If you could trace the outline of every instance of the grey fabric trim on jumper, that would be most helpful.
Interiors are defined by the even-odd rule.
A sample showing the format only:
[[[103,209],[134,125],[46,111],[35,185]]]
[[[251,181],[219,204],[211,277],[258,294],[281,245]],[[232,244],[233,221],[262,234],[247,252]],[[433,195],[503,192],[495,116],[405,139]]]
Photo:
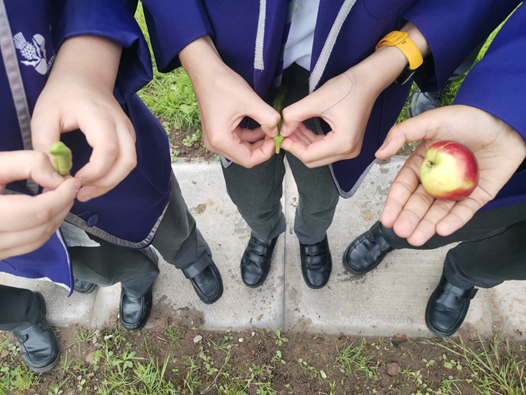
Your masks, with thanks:
[[[340,196],[346,199],[350,198],[356,193],[360,186],[363,181],[374,165],[375,161],[373,161],[365,170],[350,191],[346,192],[341,188],[335,176],[332,164],[328,165],[331,176],[334,182],[336,188]],[[319,135],[324,134],[320,123],[319,118],[314,118],[314,122],[316,129],[316,133]]]
[[[222,164],[224,168],[228,168],[233,162],[224,157],[225,156],[220,155],[220,159],[221,163]]]
[[[342,26],[352,8],[356,2],[356,0],[346,0],[342,6],[331,29],[313,70],[309,79],[309,92],[312,93],[317,86],[324,72],[330,56]]]
[[[264,60],[263,56],[264,44],[265,24],[266,14],[266,0],[260,0],[260,9],[258,21],[257,35],[256,38],[255,48],[254,69],[264,71]]]
[[[18,195],[21,193],[7,189],[4,189],[0,194],[1,195]]]
[[[18,64],[18,59],[13,41],[13,37],[5,7],[4,0],[0,0],[0,48],[6,72],[16,111],[25,151],[26,150],[32,150],[31,133],[31,126],[30,128],[31,117],[22,78]],[[35,195],[38,191],[38,185],[30,178],[27,182],[27,189]]]
[[[90,227],[84,220],[70,213],[66,216],[65,220],[90,234],[91,234],[115,245],[133,249],[141,249],[146,247],[151,244],[159,226],[163,218],[170,203],[168,203],[147,237],[143,240],[137,243],[118,238],[95,226]]]

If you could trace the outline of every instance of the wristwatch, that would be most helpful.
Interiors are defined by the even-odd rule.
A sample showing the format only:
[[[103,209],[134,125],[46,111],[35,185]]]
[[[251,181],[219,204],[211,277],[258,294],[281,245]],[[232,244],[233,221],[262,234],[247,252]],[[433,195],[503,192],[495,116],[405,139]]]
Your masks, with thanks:
[[[419,49],[409,37],[407,32],[393,31],[382,38],[378,43],[374,49],[377,50],[383,46],[395,46],[401,50],[408,60],[409,63],[397,78],[395,82],[401,85],[405,84],[413,75],[417,69],[423,62],[423,58]]]

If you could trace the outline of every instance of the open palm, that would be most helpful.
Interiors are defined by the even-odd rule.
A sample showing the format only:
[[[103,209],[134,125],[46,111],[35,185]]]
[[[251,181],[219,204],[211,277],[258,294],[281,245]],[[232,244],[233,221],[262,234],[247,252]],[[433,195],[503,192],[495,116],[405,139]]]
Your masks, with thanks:
[[[382,215],[382,225],[393,229],[397,235],[407,239],[410,244],[417,246],[422,245],[436,233],[442,236],[450,235],[467,223],[480,208],[493,199],[514,173],[526,156],[526,144],[520,135],[510,126],[486,112],[469,106],[454,105],[427,112],[393,127],[387,137],[384,144],[376,153],[377,158],[386,158],[394,154],[406,143],[423,140],[401,169],[390,189]],[[420,168],[428,148],[437,141],[450,140],[458,142],[470,148],[478,160],[479,170],[479,184],[470,196],[460,201],[437,200],[427,193],[420,182]]]

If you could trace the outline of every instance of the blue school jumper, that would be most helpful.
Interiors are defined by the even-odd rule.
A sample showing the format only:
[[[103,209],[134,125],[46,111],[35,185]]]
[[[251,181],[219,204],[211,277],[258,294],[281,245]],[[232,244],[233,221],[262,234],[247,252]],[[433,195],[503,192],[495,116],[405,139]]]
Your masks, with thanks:
[[[513,10],[521,1],[515,0],[463,1],[453,0],[321,0],[315,29],[310,70],[309,86],[311,93],[328,80],[344,72],[373,53],[375,46],[384,35],[400,28],[409,20],[425,35],[432,53],[413,77],[424,91],[435,91],[442,87],[456,68]],[[224,1],[202,0],[142,0],[159,71],[167,72],[179,66],[178,53],[187,45],[206,34],[211,36],[224,62],[244,78],[261,97],[266,96],[278,65],[288,2],[284,0],[261,0],[257,1],[237,0]],[[374,161],[374,154],[395,122],[403,106],[411,84],[401,86],[394,83],[380,94],[374,105],[368,122],[360,155],[353,159],[336,162],[328,166],[337,190],[344,199],[353,196]],[[511,195],[523,198],[526,192],[526,183],[515,178],[509,182],[514,187],[505,188],[494,201],[483,209],[492,209],[505,205]],[[331,128],[321,120],[317,133],[327,133]],[[508,66],[506,61],[502,67],[500,81],[505,80]],[[523,112],[518,106],[520,102],[513,101],[510,111]],[[490,106],[493,100],[490,94],[481,94]]]
[[[47,80],[59,47],[67,38],[89,34],[107,37],[123,46],[122,58],[115,88],[115,96],[131,120],[136,132],[137,166],[117,187],[103,196],[84,203],[76,201],[66,220],[90,233],[119,246],[136,249],[147,247],[152,241],[169,201],[171,189],[171,173],[169,143],[166,133],[135,93],[151,79],[151,61],[148,47],[133,15],[136,5],[135,1],[56,0],[0,0],[0,102],[1,114],[0,151],[31,149],[30,117],[37,99]],[[52,280],[72,292],[72,275],[68,251],[59,230],[46,244],[32,253],[0,261],[0,271],[24,277]],[[61,135],[62,140],[73,150],[73,174],[87,163],[92,150],[79,130]],[[19,193],[34,195],[41,192],[39,186],[30,180],[10,183],[4,193]]]

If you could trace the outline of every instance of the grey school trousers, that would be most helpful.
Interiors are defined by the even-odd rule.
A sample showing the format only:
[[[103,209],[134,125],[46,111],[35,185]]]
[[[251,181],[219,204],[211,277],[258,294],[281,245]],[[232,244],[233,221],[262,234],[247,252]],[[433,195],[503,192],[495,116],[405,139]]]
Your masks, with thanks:
[[[80,280],[89,281],[102,286],[110,286],[116,283],[120,282],[128,295],[139,298],[149,290],[159,273],[156,256],[151,249],[133,250],[118,247],[94,236],[88,236],[102,245],[98,247],[69,247],[74,276]],[[197,262],[212,260],[210,249],[196,226],[195,220],[188,209],[175,176],[172,173],[172,190],[169,205],[160,224],[152,244],[166,261],[179,269],[184,269]]]

